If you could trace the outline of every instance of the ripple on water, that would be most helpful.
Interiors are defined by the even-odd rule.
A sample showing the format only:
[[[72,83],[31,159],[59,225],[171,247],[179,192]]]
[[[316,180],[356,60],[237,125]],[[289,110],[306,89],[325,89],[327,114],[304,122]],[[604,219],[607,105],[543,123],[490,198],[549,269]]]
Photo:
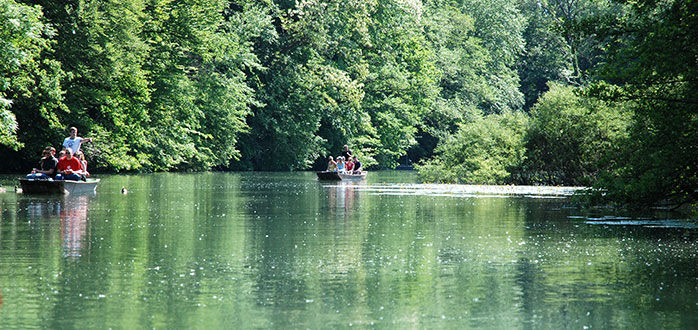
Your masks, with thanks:
[[[640,226],[648,228],[673,228],[694,229],[698,229],[698,224],[688,219],[676,219],[654,220],[608,220],[603,218],[601,219],[588,219],[584,222],[585,224],[596,225],[623,226]]]

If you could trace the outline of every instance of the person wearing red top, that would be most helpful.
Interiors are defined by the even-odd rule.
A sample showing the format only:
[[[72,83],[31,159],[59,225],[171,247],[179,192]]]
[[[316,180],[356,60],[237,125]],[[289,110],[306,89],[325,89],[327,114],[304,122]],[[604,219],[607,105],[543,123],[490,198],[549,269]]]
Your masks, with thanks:
[[[58,174],[56,175],[55,180],[74,180],[76,181],[81,179],[82,171],[82,166],[80,160],[75,157],[73,157],[71,148],[67,148],[66,156],[59,159],[57,167]]]
[[[349,160],[351,161],[346,162],[345,166],[346,168],[347,173],[352,173],[354,165],[353,161]]]

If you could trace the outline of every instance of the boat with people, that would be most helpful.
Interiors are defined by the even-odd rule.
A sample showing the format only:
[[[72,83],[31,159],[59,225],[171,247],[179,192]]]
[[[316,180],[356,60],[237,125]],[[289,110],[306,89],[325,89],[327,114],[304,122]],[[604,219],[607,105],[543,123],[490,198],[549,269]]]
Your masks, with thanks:
[[[84,181],[62,180],[43,180],[25,179],[19,179],[23,194],[65,194],[88,193],[96,192],[96,188],[100,181],[100,179],[89,178]]]
[[[332,180],[336,181],[345,180],[358,180],[365,179],[367,175],[367,172],[363,170],[362,165],[357,156],[355,155],[349,150],[348,145],[345,145],[341,155],[337,157],[336,162],[333,156],[329,156],[327,170],[316,173],[319,180]]]
[[[348,180],[360,180],[365,179],[368,173],[367,171],[363,171],[360,173],[341,173],[333,171],[321,171],[316,173],[319,180],[331,180],[335,181]]]
[[[84,138],[77,136],[77,127],[70,127],[70,136],[65,138],[62,149],[56,158],[56,148],[48,146],[43,150],[41,159],[38,167],[32,169],[31,173],[24,178],[19,179],[22,192],[26,194],[43,194],[56,193],[63,194],[96,192],[96,187],[100,180],[89,178],[90,174],[87,170],[87,162],[83,153],[80,149],[82,143],[87,142],[92,142],[93,138]]]

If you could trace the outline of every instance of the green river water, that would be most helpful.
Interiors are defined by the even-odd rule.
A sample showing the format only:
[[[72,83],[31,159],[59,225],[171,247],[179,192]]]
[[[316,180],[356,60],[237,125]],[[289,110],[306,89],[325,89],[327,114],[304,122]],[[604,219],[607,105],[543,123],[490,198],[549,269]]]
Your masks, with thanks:
[[[60,196],[32,196],[12,192],[0,193],[0,328],[195,329],[335,329],[339,328],[516,329],[698,329],[698,222],[669,213],[637,214],[611,210],[591,211],[572,207],[568,198],[531,194],[465,193],[450,186],[418,185],[412,172],[372,172],[364,182],[319,183],[311,172],[292,173],[219,173],[120,175],[104,176],[96,194]],[[5,187],[14,185],[13,176],[0,178]]]

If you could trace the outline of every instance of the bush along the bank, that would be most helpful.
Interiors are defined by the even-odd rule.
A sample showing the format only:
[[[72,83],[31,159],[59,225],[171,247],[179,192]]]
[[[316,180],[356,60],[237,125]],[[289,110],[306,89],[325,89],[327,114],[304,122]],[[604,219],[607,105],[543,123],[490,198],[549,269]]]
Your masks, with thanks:
[[[579,95],[581,90],[571,86],[551,83],[548,91],[539,100],[530,112],[531,120],[526,132],[526,159],[518,174],[518,183],[564,185],[590,185],[596,180],[602,171],[610,169],[621,153],[622,147],[628,135],[628,129],[631,122],[631,115],[625,103],[603,101],[598,99]]]
[[[580,96],[578,88],[550,83],[549,90],[539,100],[529,115],[522,113],[509,113],[476,117],[473,121],[461,125],[455,134],[443,140],[436,150],[437,156],[417,167],[421,179],[430,182],[496,184],[511,184],[589,185],[596,180],[602,171],[611,168],[627,138],[631,116],[624,103],[606,102],[595,98]]]
[[[512,173],[514,169],[519,168],[524,160],[525,150],[524,144],[525,132],[528,125],[528,115],[518,112],[509,112],[487,116],[478,115],[470,122],[461,125],[455,134],[444,139],[436,148],[437,155],[432,159],[416,167],[422,181],[431,182],[456,183],[472,183],[493,184],[513,182]]]

